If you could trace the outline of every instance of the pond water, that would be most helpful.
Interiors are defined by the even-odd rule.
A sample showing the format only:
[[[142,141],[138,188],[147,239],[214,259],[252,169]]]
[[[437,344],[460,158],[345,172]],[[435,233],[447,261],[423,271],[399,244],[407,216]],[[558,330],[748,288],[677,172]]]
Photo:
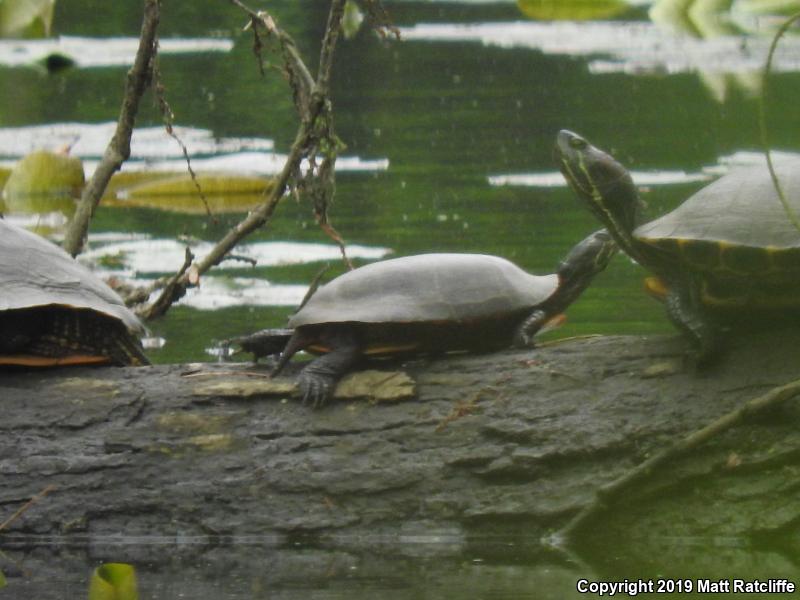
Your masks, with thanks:
[[[559,21],[537,20],[530,15],[537,2],[387,2],[402,39],[383,39],[363,28],[339,46],[334,70],[333,91],[337,132],[345,143],[331,218],[356,262],[426,252],[475,252],[502,255],[533,273],[550,273],[572,246],[599,226],[564,184],[551,155],[557,131],[570,128],[613,153],[633,171],[651,217],[664,213],[732,164],[760,161],[757,109],[761,69],[778,17],[746,8],[757,3],[737,2],[738,12],[691,22],[669,20],[645,2],[633,3],[600,21],[575,20],[565,8]],[[226,2],[209,3],[165,3],[161,35],[166,43],[172,38],[196,38],[216,43],[161,55],[160,64],[167,95],[187,145],[202,168],[269,173],[288,150],[298,126],[285,83],[274,68],[262,79],[252,58],[249,35],[240,31],[245,19]],[[315,224],[309,204],[286,198],[270,225],[250,238],[241,253],[258,257],[258,266],[229,262],[150,329],[164,344],[147,352],[155,362],[204,361],[216,341],[264,327],[282,326],[323,263],[330,263],[329,277],[344,271],[335,246]],[[0,157],[9,164],[31,149],[76,141],[73,149],[89,166],[100,157],[108,127],[87,128],[116,120],[126,66],[109,57],[52,74],[2,57],[20,52],[0,49],[0,77],[7,92],[0,97]],[[193,588],[191,597],[350,598],[484,597],[489,598],[570,597],[579,565],[543,562],[535,552],[520,552],[500,544],[447,563],[422,563],[401,573],[444,572],[453,592],[418,585],[381,584],[380,573],[325,591],[291,582],[275,595],[256,591],[242,571],[227,583],[223,575],[208,596]],[[242,213],[220,212],[213,221],[199,211],[166,211],[161,207],[121,202],[100,209],[92,225],[90,260],[113,273],[140,281],[174,272],[182,262],[182,240],[190,239],[199,255],[241,218]],[[642,293],[642,269],[620,255],[568,312],[568,324],[548,336],[671,331],[660,305]],[[769,133],[773,148],[791,154],[800,152],[800,38],[791,34],[781,43],[769,89]],[[61,35],[98,37],[138,35],[141,3],[88,1],[58,3],[54,27]],[[297,40],[303,56],[316,56],[326,14],[326,2],[279,0],[269,8]],[[150,99],[144,101],[139,125],[157,128],[143,133],[132,157],[140,169],[181,169],[179,148],[158,132],[159,116]],[[605,556],[601,566],[609,576],[639,576],[631,566],[644,564],[620,551],[619,564]],[[59,218],[8,210],[8,217],[58,233]],[[181,597],[178,588],[155,588],[152,597]],[[248,156],[248,152],[275,152],[273,159]],[[695,542],[705,553],[720,541]],[[39,126],[59,123],[59,131]]]

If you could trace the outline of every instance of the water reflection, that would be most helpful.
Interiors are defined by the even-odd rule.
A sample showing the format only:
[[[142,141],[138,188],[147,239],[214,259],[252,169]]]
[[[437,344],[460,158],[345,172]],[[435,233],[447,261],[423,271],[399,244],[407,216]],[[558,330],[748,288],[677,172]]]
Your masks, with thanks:
[[[132,64],[139,42],[139,38],[106,38],[102,39],[65,36],[56,38],[32,40],[0,40],[0,65],[12,67],[28,66],[43,62],[53,55],[64,57],[74,66],[86,68],[125,66]],[[160,39],[159,46],[159,54],[176,54],[206,52],[229,52],[233,47],[233,41],[224,39],[202,38],[204,39]]]

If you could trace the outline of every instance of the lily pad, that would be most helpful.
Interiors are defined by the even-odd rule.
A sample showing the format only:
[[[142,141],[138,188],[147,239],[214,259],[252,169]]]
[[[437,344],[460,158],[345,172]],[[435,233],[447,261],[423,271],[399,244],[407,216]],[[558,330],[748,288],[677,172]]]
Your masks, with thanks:
[[[3,192],[7,202],[16,196],[47,195],[58,195],[74,197],[79,196],[85,182],[82,161],[78,158],[61,152],[41,151],[34,151],[23,157],[13,168],[6,181]]]
[[[354,0],[346,0],[345,7],[342,23],[342,29],[346,39],[351,39],[357,34],[363,21],[364,16],[357,4]]]
[[[198,174],[194,181],[188,173],[167,177],[160,177],[125,187],[115,187],[117,199],[106,202],[106,205],[147,207],[188,214],[201,214],[206,212],[206,203],[212,213],[245,212],[260,203],[275,183],[269,178],[239,176],[231,174]],[[206,202],[201,199],[198,184]]]
[[[0,167],[0,191],[4,187],[7,180],[11,173],[11,169],[4,167]]]
[[[135,569],[132,565],[125,563],[105,563],[95,569],[91,577],[88,595],[88,600],[138,600],[139,597]]]
[[[605,18],[619,14],[630,8],[623,0],[518,0],[517,4],[521,12],[529,18],[540,20],[585,20]]]
[[[55,0],[1,0],[0,5],[0,37],[11,38],[43,38],[50,36]]]
[[[198,196],[197,186],[198,184],[205,195],[255,194],[264,193],[272,188],[273,182],[264,178],[240,176],[228,174],[198,174],[194,181],[190,175],[186,174],[153,182],[144,183],[128,188],[120,193],[126,197],[133,198],[160,196],[175,197],[185,195]]]

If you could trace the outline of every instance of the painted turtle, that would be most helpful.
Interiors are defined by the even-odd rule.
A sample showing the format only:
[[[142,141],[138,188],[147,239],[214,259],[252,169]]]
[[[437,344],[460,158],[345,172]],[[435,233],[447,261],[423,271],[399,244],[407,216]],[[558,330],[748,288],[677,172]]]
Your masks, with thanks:
[[[649,223],[635,227],[640,202],[637,190],[627,170],[611,156],[588,143],[585,139],[569,131],[558,133],[555,150],[563,174],[577,194],[604,225],[624,252],[657,276],[646,281],[648,291],[663,298],[670,321],[692,341],[698,362],[711,358],[719,344],[719,334],[725,321],[746,311],[751,315],[800,306],[800,234],[785,214],[766,167],[753,167],[733,171],[700,190],[671,212]],[[780,166],[777,173],[796,212],[800,209],[800,164]]]
[[[149,364],[136,334],[145,332],[141,322],[124,304],[121,298],[102,281],[60,248],[36,235],[0,219],[0,365],[49,366],[88,364],[139,365]]]
[[[298,380],[303,400],[320,407],[333,391],[336,382],[364,355],[374,356],[470,350],[486,351],[515,345],[530,346],[534,335],[578,297],[597,273],[604,269],[617,248],[605,230],[591,235],[577,245],[561,263],[557,273],[543,276],[530,275],[502,257],[475,254],[426,254],[393,259],[364,266],[342,275],[320,289],[289,319],[290,330],[266,330],[230,341],[259,357],[284,349],[273,374],[277,374],[298,350],[302,349],[322,355],[303,369]]]

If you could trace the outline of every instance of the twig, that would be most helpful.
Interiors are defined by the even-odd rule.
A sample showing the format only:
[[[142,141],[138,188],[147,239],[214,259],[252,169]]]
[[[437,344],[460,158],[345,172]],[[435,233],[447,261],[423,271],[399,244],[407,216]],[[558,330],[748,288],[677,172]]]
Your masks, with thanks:
[[[151,305],[141,312],[141,316],[146,320],[150,320],[157,315],[163,314],[170,305],[185,295],[187,287],[180,285],[180,281],[186,276],[191,277],[197,277],[191,268],[194,256],[189,247],[186,246],[184,262],[181,268],[166,285],[158,299]],[[167,303],[165,308],[164,303]]]
[[[0,532],[6,529],[18,519],[37,502],[56,489],[56,486],[51,484],[46,487],[36,495],[29,500],[12,515],[10,517],[0,524]]]
[[[789,203],[786,197],[775,170],[773,163],[767,135],[766,114],[766,103],[768,91],[768,82],[773,58],[778,42],[792,24],[800,19],[800,11],[786,19],[776,33],[770,46],[762,78],[762,93],[759,98],[758,122],[761,138],[762,147],[765,154],[768,170],[775,190],[787,216],[796,229],[800,230],[800,219]]]
[[[387,10],[379,0],[362,0],[368,17],[373,26],[382,37],[386,37],[386,32],[391,33],[398,41],[401,37],[399,29],[394,25],[390,16]]]
[[[298,112],[301,118],[301,122],[284,166],[265,200],[227,233],[205,257],[193,266],[192,273],[198,277],[221,262],[239,241],[264,225],[272,216],[277,206],[298,175],[302,159],[315,155],[320,142],[318,120],[327,116],[326,112],[330,109],[326,87],[322,87],[314,81],[302,60],[291,37],[277,26],[273,18],[265,12],[256,13],[239,0],[228,0],[248,14],[253,25],[263,26],[267,32],[278,39],[292,86]],[[319,65],[319,73],[329,74],[337,36],[326,33],[325,40],[328,47],[323,50],[322,56],[325,62]],[[332,0],[328,27],[339,31],[344,0]],[[151,310],[146,311],[149,319],[164,314],[171,304],[166,288]],[[191,282],[184,273],[176,279],[173,293],[182,295]]]
[[[331,265],[326,264],[319,270],[312,280],[303,298],[295,311],[295,313],[301,310],[316,292],[320,285],[322,280],[322,278]]]
[[[104,153],[103,157],[91,178],[85,187],[73,218],[65,234],[64,249],[75,257],[81,250],[87,235],[90,221],[111,177],[130,156],[130,141],[140,100],[152,80],[153,66],[158,47],[157,32],[160,16],[160,0],[144,0],[144,15],[139,44],[134,63],[126,77],[125,92],[115,132]]]
[[[572,520],[545,541],[551,546],[564,547],[576,533],[610,508],[610,505],[632,487],[653,474],[659,468],[742,422],[747,418],[774,407],[800,394],[800,379],[781,386],[774,388],[767,393],[750,400],[737,409],[728,413],[711,423],[678,441],[670,447],[654,455],[612,482],[597,490],[593,501],[574,516]]]
[[[192,182],[206,211],[206,215],[214,225],[218,223],[218,219],[213,215],[207,199],[197,178],[196,173],[192,167],[191,161],[187,147],[174,130],[174,114],[166,98],[165,89],[162,79],[157,57],[154,58],[152,71],[155,91],[166,133],[178,144],[181,150]]]

